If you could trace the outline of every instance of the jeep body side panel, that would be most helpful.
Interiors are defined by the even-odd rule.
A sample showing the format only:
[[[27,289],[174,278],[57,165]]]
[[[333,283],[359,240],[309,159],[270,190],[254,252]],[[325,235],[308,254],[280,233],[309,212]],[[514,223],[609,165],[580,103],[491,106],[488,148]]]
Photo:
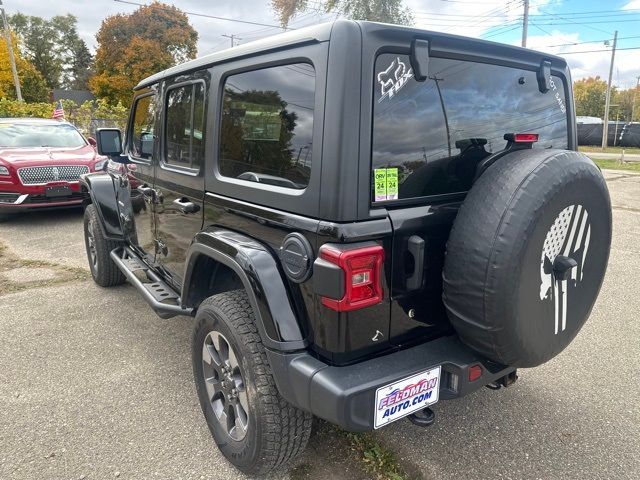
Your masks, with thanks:
[[[95,205],[102,228],[106,237],[112,240],[123,240],[123,230],[121,226],[117,198],[117,179],[101,172],[82,175],[80,181],[82,185],[90,194],[92,203]]]
[[[362,37],[358,23],[338,21],[333,24],[329,46],[329,60],[327,74],[327,93],[325,105],[325,124],[323,140],[322,173],[322,187],[318,217],[335,222],[349,222],[357,220],[358,206],[358,190],[356,181],[359,169],[358,161],[359,149],[358,141],[360,128],[359,110],[361,100],[357,94],[361,81],[361,59]]]
[[[197,234],[187,254],[186,270],[182,298],[188,300],[192,272],[199,257],[203,255],[223,264],[231,269],[240,279],[248,295],[256,316],[257,325],[264,344],[269,348],[284,351],[298,350],[308,346],[297,320],[298,315],[292,302],[276,260],[272,253],[262,244],[246,235],[222,228],[212,226]]]

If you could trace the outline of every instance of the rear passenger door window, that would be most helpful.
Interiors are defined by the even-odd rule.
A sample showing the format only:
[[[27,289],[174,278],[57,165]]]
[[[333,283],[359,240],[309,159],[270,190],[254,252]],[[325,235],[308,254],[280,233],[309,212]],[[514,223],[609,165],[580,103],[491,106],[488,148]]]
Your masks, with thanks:
[[[154,94],[148,94],[137,98],[134,103],[133,109],[131,129],[131,135],[128,146],[130,155],[137,159],[147,160],[150,161],[153,155],[154,143],[155,138],[154,133],[156,114],[156,104]]]
[[[164,163],[170,166],[197,171],[201,168],[204,153],[203,149],[204,143],[204,83],[200,82],[174,87],[168,90],[166,98],[164,157]]]
[[[315,81],[315,69],[308,62],[271,67],[232,75],[225,80],[221,123],[219,171],[222,176],[271,186],[301,190],[308,185],[311,172]]]

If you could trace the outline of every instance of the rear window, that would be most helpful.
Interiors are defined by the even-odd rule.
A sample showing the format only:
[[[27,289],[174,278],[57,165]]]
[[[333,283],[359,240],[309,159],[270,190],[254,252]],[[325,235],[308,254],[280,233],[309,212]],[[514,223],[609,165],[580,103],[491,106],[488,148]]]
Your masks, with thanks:
[[[463,192],[469,190],[478,162],[493,153],[505,148],[507,142],[503,138],[506,133],[538,133],[540,138],[533,148],[568,148],[568,135],[564,84],[560,78],[552,76],[552,89],[544,94],[539,91],[535,72],[516,68],[431,57],[429,64],[429,78],[423,82],[418,82],[413,78],[408,55],[382,54],[376,59],[372,153],[374,201],[394,200]]]

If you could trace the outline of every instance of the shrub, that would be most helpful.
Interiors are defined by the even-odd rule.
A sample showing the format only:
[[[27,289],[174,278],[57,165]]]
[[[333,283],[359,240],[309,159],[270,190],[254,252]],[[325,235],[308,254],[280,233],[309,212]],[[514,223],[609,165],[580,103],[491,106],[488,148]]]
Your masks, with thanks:
[[[70,100],[63,100],[62,104],[65,112],[65,119],[75,125],[86,136],[93,135],[95,128],[105,125],[114,126],[124,130],[128,113],[127,108],[120,103],[111,106],[105,99],[99,99],[95,101],[87,101],[80,105]],[[29,103],[4,98],[0,98],[0,117],[17,118],[21,117],[44,118],[51,118],[56,103],[39,102]]]

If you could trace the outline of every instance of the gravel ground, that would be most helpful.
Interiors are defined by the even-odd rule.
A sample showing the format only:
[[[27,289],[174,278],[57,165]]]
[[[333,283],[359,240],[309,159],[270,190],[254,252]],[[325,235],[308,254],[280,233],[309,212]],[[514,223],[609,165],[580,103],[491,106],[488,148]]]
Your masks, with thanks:
[[[0,404],[0,479],[207,478],[244,478],[220,456],[202,418],[193,384],[189,351],[191,321],[186,318],[163,320],[154,315],[133,288],[127,285],[106,290],[80,278],[77,267],[86,268],[80,213],[74,210],[26,215],[0,226],[0,241],[9,248],[4,254],[28,261],[25,265],[11,264],[11,268],[33,270],[17,277],[14,270],[3,275],[0,262]],[[563,354],[540,368],[519,371],[520,379],[513,387],[496,392],[484,390],[469,397],[436,405],[438,419],[433,427],[422,430],[403,420],[375,433],[375,437],[397,455],[410,475],[424,479],[544,478],[636,478],[640,469],[639,343],[640,329],[636,318],[640,305],[640,175],[609,171],[607,176],[614,204],[614,241],[607,278],[591,318],[572,345]],[[366,478],[346,450],[345,440],[338,438],[322,423],[305,456],[294,470],[278,472],[271,478]],[[18,286],[2,293],[8,278]]]

